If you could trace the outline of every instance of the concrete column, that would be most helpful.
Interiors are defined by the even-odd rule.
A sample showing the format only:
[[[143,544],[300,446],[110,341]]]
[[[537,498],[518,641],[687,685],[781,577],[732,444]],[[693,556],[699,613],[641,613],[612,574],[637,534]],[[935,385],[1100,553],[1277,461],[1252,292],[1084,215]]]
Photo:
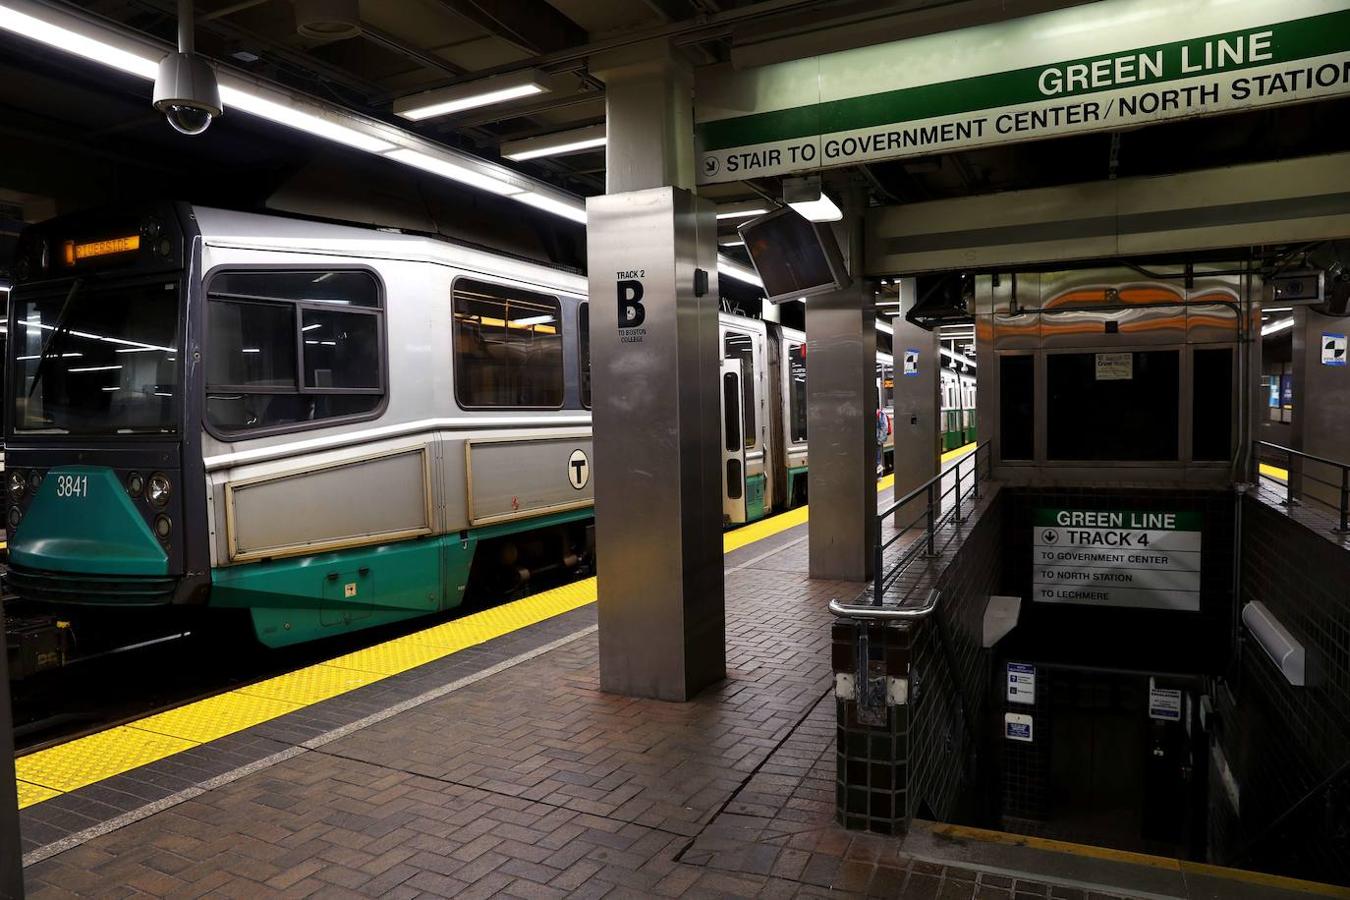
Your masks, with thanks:
[[[893,498],[899,499],[934,477],[939,470],[940,396],[939,390],[940,344],[937,333],[918,327],[903,317],[912,309],[915,301],[915,279],[905,277],[900,284],[900,315],[893,320],[894,394],[894,475]],[[897,512],[897,525],[906,524],[919,514],[920,506],[913,502]]]
[[[7,651],[0,652],[0,898],[7,900],[24,897],[22,861],[22,848],[20,836],[17,792],[15,776],[12,715],[7,664]],[[0,600],[0,621],[3,621],[3,604]]]
[[[693,182],[692,119],[688,73],[663,45],[645,45],[598,59],[592,70],[607,81],[608,195],[587,201],[587,225],[592,367],[600,670],[603,691],[683,702],[725,676],[725,630],[721,516],[718,300],[715,208],[683,187]]]
[[[1292,418],[1293,448],[1308,454],[1350,464],[1350,416],[1345,415],[1350,406],[1350,366],[1324,364],[1322,357],[1328,335],[1350,335],[1350,319],[1323,315],[1303,307],[1294,309],[1293,342],[1293,367],[1295,406]],[[1306,499],[1338,510],[1340,501],[1340,469],[1313,462],[1304,462],[1301,471],[1291,471],[1297,493]]]
[[[654,39],[591,58],[591,73],[605,81],[607,132],[606,163],[606,192],[610,194],[668,185],[692,190],[695,180],[692,103],[692,73],[687,63],[676,57],[670,43]]]
[[[850,286],[834,293],[810,297],[806,303],[808,432],[810,440],[809,485],[809,577],[866,582],[871,577],[877,513],[876,426],[876,354],[875,309],[871,290],[860,276]],[[844,226],[838,230],[852,272],[861,273],[861,214],[857,206],[847,205]]]

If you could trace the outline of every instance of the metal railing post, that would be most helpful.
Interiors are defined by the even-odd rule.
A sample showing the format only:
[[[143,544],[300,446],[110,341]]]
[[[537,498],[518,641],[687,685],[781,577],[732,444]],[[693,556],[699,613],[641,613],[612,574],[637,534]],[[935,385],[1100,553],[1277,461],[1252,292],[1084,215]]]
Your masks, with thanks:
[[[24,896],[22,852],[14,760],[13,726],[8,671],[8,650],[0,646],[0,898],[7,900],[21,900]],[[3,621],[3,602],[0,600],[0,621]]]
[[[972,495],[975,500],[980,499],[978,471],[979,467],[979,445],[977,444],[976,448],[973,452],[972,481]]]
[[[882,605],[883,579],[883,554],[881,532],[884,522],[884,517],[878,517],[877,530],[874,545],[874,605]]]
[[[1339,531],[1343,533],[1350,532],[1350,467],[1342,467],[1341,472]]]
[[[1295,503],[1293,486],[1294,482],[1293,473],[1293,452],[1286,452],[1286,505],[1292,507]]]
[[[962,474],[959,460],[956,469],[955,502],[955,507],[953,515],[953,521],[958,526],[962,524],[961,508],[962,498]]]
[[[935,525],[934,490],[940,483],[940,478],[935,482],[930,481],[927,490],[927,502],[926,525],[927,536],[926,541],[926,555],[930,557],[935,556]]]

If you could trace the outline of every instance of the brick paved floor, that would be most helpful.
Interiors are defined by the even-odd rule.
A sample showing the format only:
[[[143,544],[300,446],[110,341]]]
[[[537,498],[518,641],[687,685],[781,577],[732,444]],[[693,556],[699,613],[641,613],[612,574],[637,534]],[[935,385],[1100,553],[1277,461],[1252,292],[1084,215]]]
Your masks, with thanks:
[[[784,549],[766,556],[768,544],[731,558],[727,584],[728,679],[687,705],[618,697],[598,692],[596,640],[592,633],[404,712],[211,789],[28,867],[30,896],[461,897],[813,896],[831,892],[931,898],[1083,897],[1082,893],[909,860],[897,840],[851,835],[833,824],[833,724],[831,719],[827,600],[856,595],[859,585],[808,581],[801,531],[775,539]],[[258,729],[273,745],[294,747],[314,733],[283,723]],[[561,616],[574,630],[595,621],[592,609]],[[428,678],[418,670],[398,678]]]

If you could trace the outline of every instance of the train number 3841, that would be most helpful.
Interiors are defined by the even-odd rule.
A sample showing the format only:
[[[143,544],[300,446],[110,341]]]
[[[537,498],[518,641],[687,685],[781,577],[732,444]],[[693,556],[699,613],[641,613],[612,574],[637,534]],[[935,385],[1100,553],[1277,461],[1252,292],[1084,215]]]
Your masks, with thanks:
[[[56,493],[59,498],[77,497],[84,498],[88,496],[88,477],[83,475],[76,476],[70,475],[60,475],[57,479]]]

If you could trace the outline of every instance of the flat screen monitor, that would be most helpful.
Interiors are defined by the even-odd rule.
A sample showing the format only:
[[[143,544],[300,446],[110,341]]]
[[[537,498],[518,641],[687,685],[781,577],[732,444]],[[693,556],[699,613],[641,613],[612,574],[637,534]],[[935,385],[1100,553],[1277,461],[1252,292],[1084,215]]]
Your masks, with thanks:
[[[849,283],[849,278],[837,243],[828,225],[810,222],[790,208],[785,207],[740,225],[738,229],[757,272],[763,283],[767,301],[777,303],[840,289]]]

